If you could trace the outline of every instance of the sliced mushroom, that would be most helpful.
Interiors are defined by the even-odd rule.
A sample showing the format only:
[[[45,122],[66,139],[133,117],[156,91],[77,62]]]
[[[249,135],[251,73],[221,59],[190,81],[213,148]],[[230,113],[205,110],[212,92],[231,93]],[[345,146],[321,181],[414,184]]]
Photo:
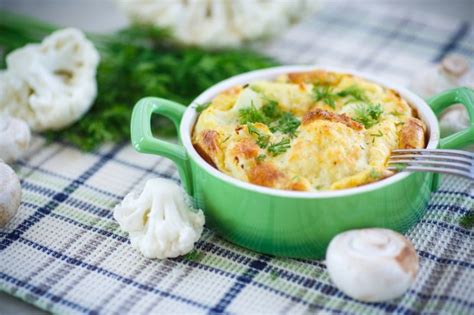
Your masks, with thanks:
[[[348,231],[338,235],[331,241],[326,254],[326,263],[330,278],[339,289],[353,298],[361,301],[374,302],[385,301],[399,297],[411,286],[415,279],[419,266],[418,257],[412,243],[399,233],[387,229],[373,228]]]
[[[0,160],[0,227],[4,227],[14,216],[19,208],[21,197],[21,187],[20,182],[17,176],[11,167],[6,164]]]
[[[23,153],[28,149],[31,137],[30,130],[27,124],[22,120],[5,115],[1,116],[0,114],[0,158],[7,163],[13,162],[22,156]]]

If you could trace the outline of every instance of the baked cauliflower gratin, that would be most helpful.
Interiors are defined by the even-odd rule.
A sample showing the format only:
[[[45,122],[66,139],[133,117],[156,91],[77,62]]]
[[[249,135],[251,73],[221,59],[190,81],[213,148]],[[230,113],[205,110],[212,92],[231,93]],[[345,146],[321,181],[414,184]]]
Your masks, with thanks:
[[[392,150],[398,148],[424,148],[426,126],[417,116],[416,111],[395,91],[353,75],[322,71],[282,75],[273,81],[256,81],[243,86],[236,86],[217,95],[210,103],[197,106],[196,110],[200,113],[192,135],[193,145],[204,159],[219,170],[235,178],[258,185],[279,189],[305,191],[336,190],[358,186],[377,181],[393,174],[387,167],[387,161]]]

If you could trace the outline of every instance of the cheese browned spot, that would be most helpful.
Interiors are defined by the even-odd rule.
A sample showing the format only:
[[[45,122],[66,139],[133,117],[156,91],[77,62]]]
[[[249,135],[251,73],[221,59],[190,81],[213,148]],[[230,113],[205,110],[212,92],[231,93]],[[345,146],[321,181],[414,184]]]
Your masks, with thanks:
[[[203,131],[202,132],[202,137],[203,143],[206,147],[208,151],[212,153],[217,151],[218,147],[218,143],[217,142],[218,138],[218,134],[217,131],[213,130],[205,130]]]
[[[425,148],[425,135],[426,127],[424,123],[418,119],[410,117],[403,126],[400,131],[399,140],[400,138],[399,148],[404,149],[410,149]]]
[[[203,130],[199,135],[200,140],[193,143],[194,147],[203,158],[214,167],[216,167],[212,157],[215,157],[217,153],[220,149],[218,145],[218,137],[219,135],[217,131],[213,130]]]
[[[243,88],[239,85],[240,86],[235,86],[228,89],[223,92],[222,93],[222,94],[233,95],[239,95]]]
[[[284,177],[284,174],[277,169],[272,163],[265,162],[257,164],[249,171],[247,175],[250,182],[257,185],[269,187],[274,187],[278,180]]]
[[[289,190],[298,191],[307,191],[309,189],[308,185],[301,181],[296,181],[298,182],[291,182],[288,187]]]
[[[302,124],[305,125],[315,120],[326,120],[334,122],[338,122],[343,124],[355,130],[359,131],[363,129],[363,126],[359,123],[353,120],[345,114],[339,114],[320,109],[316,109],[306,113],[303,117]]]
[[[292,73],[288,74],[288,78],[291,83],[295,83],[297,84],[302,83],[313,84],[330,85],[334,85],[338,84],[341,80],[342,76],[336,73],[319,70],[307,72]]]
[[[239,141],[232,150],[232,154],[236,156],[243,156],[247,159],[253,158],[258,156],[259,151],[258,147],[254,142],[254,141],[250,139],[244,138]]]

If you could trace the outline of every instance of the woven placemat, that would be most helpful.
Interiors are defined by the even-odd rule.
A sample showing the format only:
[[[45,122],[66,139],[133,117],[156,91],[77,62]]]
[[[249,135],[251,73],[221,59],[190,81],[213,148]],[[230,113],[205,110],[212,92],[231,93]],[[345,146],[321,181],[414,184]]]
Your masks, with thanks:
[[[353,300],[336,289],[330,281],[323,262],[270,257],[235,246],[219,238],[210,230],[206,229],[193,254],[185,257],[160,261],[145,259],[130,247],[126,234],[121,231],[112,216],[112,208],[131,190],[140,188],[148,178],[165,177],[178,181],[175,166],[166,159],[136,153],[128,144],[108,145],[93,153],[84,153],[61,143],[46,144],[43,139],[35,136],[30,153],[14,167],[22,180],[23,198],[19,213],[7,227],[0,231],[0,289],[44,309],[57,313],[149,314],[154,313],[302,313],[321,311],[328,313],[430,313],[473,314],[474,307],[474,231],[462,228],[458,220],[474,208],[474,182],[463,179],[445,176],[439,191],[433,194],[425,216],[407,235],[413,242],[420,257],[421,269],[414,285],[402,298],[385,303],[365,303]],[[376,8],[344,8],[345,16],[338,8],[330,7],[292,29],[279,40],[259,48],[286,63],[315,63],[350,67],[372,72],[403,84],[425,63],[436,61],[452,51],[474,60],[474,37],[470,24],[417,13],[391,12]]]

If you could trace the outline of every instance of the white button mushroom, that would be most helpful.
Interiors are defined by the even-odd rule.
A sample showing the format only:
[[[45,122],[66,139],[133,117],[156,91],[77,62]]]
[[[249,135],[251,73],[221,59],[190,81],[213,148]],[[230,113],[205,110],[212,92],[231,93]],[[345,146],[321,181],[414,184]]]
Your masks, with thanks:
[[[14,216],[19,208],[21,197],[21,186],[18,178],[12,168],[11,168],[0,160],[0,227],[4,227]]]
[[[80,30],[69,28],[54,32],[43,40],[42,44],[29,44],[10,53],[6,58],[7,70],[0,74],[0,113],[6,113],[26,121],[32,130],[39,131],[60,129],[69,125],[79,119],[91,106],[96,96],[97,86],[95,78],[99,55],[93,45]]]
[[[16,160],[21,157],[24,152],[28,149],[30,141],[31,136],[30,131],[28,125],[24,121],[5,115],[0,115],[0,159],[8,163],[14,162]]]
[[[339,289],[355,299],[370,302],[378,302],[393,299],[402,295],[413,283],[419,267],[418,257],[413,246],[405,237],[398,233],[387,229],[373,228],[348,231],[338,235],[330,242],[326,256],[326,263],[330,278]]]
[[[201,210],[195,212],[190,209],[185,199],[185,192],[175,183],[169,180],[157,178],[148,180],[145,185],[143,192],[139,195],[133,192],[127,195],[121,203],[114,208],[114,217],[118,222],[121,229],[129,233],[132,247],[137,248],[146,258],[161,258],[176,257],[190,252],[202,234],[204,222],[204,216]]]

